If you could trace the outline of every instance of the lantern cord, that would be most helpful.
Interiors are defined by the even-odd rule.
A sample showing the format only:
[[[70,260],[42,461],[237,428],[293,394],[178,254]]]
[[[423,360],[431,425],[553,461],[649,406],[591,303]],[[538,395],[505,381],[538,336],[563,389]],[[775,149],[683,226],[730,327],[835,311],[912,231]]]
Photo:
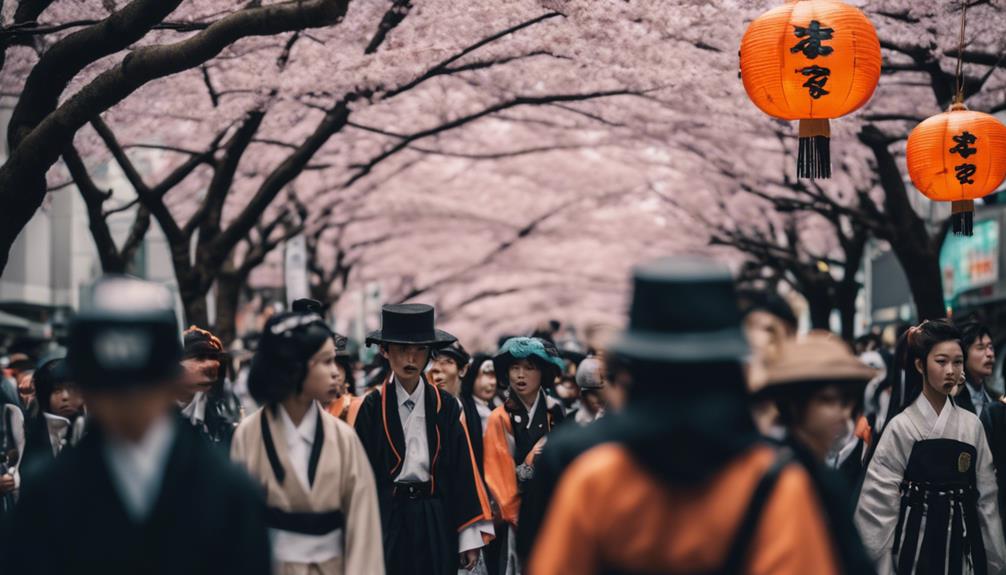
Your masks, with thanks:
[[[967,9],[969,0],[962,0],[961,19],[958,54],[956,72],[956,92],[954,102],[959,104],[964,102],[963,60],[963,56],[965,45],[966,21]]]

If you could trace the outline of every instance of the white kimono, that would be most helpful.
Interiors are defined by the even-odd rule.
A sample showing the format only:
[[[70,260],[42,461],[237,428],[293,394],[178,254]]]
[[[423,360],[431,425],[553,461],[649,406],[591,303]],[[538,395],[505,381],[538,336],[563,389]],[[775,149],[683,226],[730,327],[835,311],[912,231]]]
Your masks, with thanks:
[[[299,425],[294,425],[281,405],[274,412],[268,407],[262,408],[242,421],[233,437],[231,457],[245,468],[264,487],[267,506],[276,512],[306,515],[340,511],[344,517],[344,527],[323,533],[307,534],[269,525],[277,575],[378,575],[384,573],[381,528],[374,477],[365,452],[352,428],[313,403]],[[263,430],[263,418],[267,425],[282,479],[277,478],[277,469],[273,467]],[[309,477],[310,459],[318,438],[322,441],[313,485]]]
[[[978,501],[978,514],[989,574],[1002,573],[1006,559],[1006,546],[998,510],[996,478],[991,455],[983,428],[975,415],[954,405],[949,400],[938,415],[924,394],[892,420],[882,434],[874,456],[869,464],[855,513],[855,522],[867,551],[876,563],[880,575],[895,573],[892,551],[901,507],[901,485],[909,459],[916,442],[931,439],[951,439],[974,446],[977,454],[974,464],[977,479]]]

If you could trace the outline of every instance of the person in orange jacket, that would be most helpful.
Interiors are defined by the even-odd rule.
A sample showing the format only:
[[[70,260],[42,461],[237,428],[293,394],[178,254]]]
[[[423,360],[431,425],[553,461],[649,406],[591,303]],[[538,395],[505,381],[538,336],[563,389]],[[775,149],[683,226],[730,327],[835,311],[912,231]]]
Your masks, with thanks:
[[[538,526],[524,521],[534,515],[525,497],[519,526],[532,541],[527,574],[575,573],[583,575],[605,572],[667,573],[830,574],[841,572],[809,473],[785,454],[759,437],[748,408],[742,361],[748,353],[730,271],[703,258],[668,258],[637,269],[629,328],[610,350],[628,364],[632,377],[626,409],[585,428],[558,429],[550,438],[536,468],[534,510],[547,509]],[[555,481],[554,490],[540,484]]]
[[[506,552],[501,558],[500,573],[520,573],[515,548],[514,531],[517,527],[518,514],[523,486],[533,477],[536,457],[541,452],[550,431],[564,420],[564,411],[561,403],[544,392],[544,383],[555,381],[565,365],[554,345],[542,339],[530,337],[515,337],[507,340],[493,360],[496,374],[501,386],[508,389],[508,397],[504,404],[494,409],[490,416],[483,442],[483,457],[485,481],[498,507],[502,520],[508,524],[507,535],[500,534],[508,543],[499,543]]]

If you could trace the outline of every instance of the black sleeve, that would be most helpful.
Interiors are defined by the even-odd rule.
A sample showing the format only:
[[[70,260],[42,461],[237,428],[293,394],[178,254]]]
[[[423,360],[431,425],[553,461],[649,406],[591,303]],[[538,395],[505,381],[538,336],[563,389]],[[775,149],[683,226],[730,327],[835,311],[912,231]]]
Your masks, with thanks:
[[[535,471],[533,477],[525,484],[518,519],[519,528],[516,532],[516,549],[521,565],[525,564],[529,560],[534,542],[544,520],[547,508],[556,486],[562,466],[557,446],[550,446],[547,441],[545,447],[535,463]]]
[[[442,397],[443,407],[443,424],[448,440],[445,446],[449,451],[452,465],[447,471],[451,476],[452,491],[450,495],[452,516],[454,526],[460,528],[483,515],[483,511],[477,485],[477,469],[473,463],[473,453],[470,447],[470,441],[460,421],[461,414],[457,402],[450,396]]]
[[[242,475],[240,470],[234,468],[233,473],[236,477],[232,483],[234,496],[230,498],[230,508],[227,515],[230,519],[231,531],[225,539],[229,542],[229,546],[219,554],[225,563],[225,572],[252,575],[271,575],[272,569],[271,546],[265,521],[265,503],[259,491],[255,489],[250,479]]]
[[[383,440],[383,417],[381,410],[380,393],[375,391],[366,396],[363,400],[354,423],[354,427],[367,455],[375,476],[380,477],[382,465],[380,459],[379,441]]]
[[[0,556],[3,562],[3,572],[15,573],[23,575],[39,575],[56,572],[57,568],[53,562],[56,555],[46,548],[46,543],[58,535],[56,528],[48,524],[49,514],[46,503],[44,478],[40,476],[35,482],[22,483],[19,502],[12,512],[0,517]]]
[[[985,408],[980,417],[993,458],[993,462],[997,479],[999,506],[1001,518],[1006,522],[1006,480],[1006,469],[1002,469],[1006,464],[1006,458],[1003,453],[1006,449],[1006,404],[998,401]]]

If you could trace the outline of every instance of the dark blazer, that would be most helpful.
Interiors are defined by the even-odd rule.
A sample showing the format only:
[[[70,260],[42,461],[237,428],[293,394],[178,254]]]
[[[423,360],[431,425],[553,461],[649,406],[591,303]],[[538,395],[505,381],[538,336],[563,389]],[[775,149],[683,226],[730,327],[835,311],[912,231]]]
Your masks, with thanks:
[[[1006,406],[1001,399],[987,406],[980,417],[992,455],[997,478],[1000,516],[1006,521]]]
[[[260,494],[247,475],[199,438],[190,426],[176,422],[176,433],[165,470],[160,493],[149,518],[138,524],[129,516],[113,484],[103,451],[102,433],[96,429],[87,434],[76,449],[68,450],[35,476],[25,479],[20,500],[5,534],[0,533],[6,572],[22,575],[54,575],[88,573],[107,575],[163,574],[212,575],[224,574],[267,575],[271,572],[269,543],[264,518],[265,507]]]

